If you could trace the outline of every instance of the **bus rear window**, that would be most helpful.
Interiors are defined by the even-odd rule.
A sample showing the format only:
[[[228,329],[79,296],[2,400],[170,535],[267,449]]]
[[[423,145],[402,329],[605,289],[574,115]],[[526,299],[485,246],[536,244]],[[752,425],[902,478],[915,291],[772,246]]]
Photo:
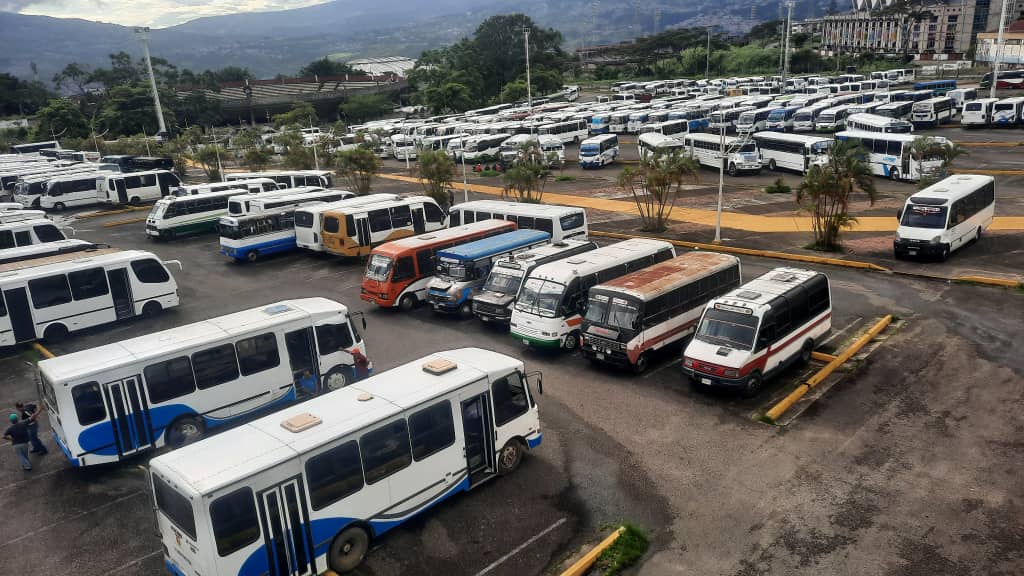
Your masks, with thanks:
[[[222,558],[256,541],[260,534],[259,521],[256,511],[252,490],[248,488],[243,488],[215,500],[210,506],[210,517],[218,553]]]
[[[187,534],[192,540],[196,540],[196,528],[194,515],[191,502],[178,492],[165,483],[159,476],[153,475],[154,494],[157,506],[162,513],[178,528]]]

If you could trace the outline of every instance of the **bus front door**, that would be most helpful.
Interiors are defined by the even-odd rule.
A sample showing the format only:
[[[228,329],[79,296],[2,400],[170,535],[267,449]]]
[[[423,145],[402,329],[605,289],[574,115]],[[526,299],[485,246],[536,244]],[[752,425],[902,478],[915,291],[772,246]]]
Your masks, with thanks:
[[[418,235],[426,232],[425,227],[424,213],[422,208],[417,208],[412,210],[412,217],[414,228],[414,234]]]
[[[461,405],[466,458],[471,487],[491,477],[495,472],[495,462],[494,431],[490,408],[489,394],[485,393],[471,398],[462,400]]]
[[[107,270],[109,284],[117,321],[118,320],[134,317],[134,304],[126,268]]]
[[[315,562],[309,525],[310,521],[305,496],[301,487],[299,477],[294,477],[259,493],[258,497],[261,522],[264,528],[264,540],[268,558],[270,576],[310,576],[315,574]]]
[[[4,298],[6,302],[6,307],[9,314],[15,341],[20,342],[35,340],[37,337],[27,295],[25,288],[15,288],[15,289],[4,291]]]
[[[134,376],[105,384],[106,400],[118,452],[121,457],[128,456],[153,446],[153,437],[148,406],[138,378]]]
[[[119,204],[124,204],[128,203],[128,199],[126,185],[124,179],[119,178],[114,180],[115,188],[117,196],[117,200]]]
[[[312,328],[303,328],[285,334],[285,341],[294,382],[296,386],[296,397],[300,399],[310,397],[319,393],[319,374],[317,358],[313,343]]]
[[[367,218],[361,218],[356,220],[357,236],[357,242],[360,247],[365,246],[371,246],[371,237]]]

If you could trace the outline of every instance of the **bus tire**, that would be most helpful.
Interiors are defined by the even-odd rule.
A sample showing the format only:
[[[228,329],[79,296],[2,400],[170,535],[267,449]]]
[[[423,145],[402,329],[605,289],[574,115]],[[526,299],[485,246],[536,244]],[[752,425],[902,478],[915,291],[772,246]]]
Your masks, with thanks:
[[[129,204],[136,206],[141,203],[141,198],[136,196],[130,197]]]
[[[169,230],[164,230],[160,231],[160,236],[159,234],[160,239],[166,241],[170,241],[175,239],[175,231],[167,229]]]
[[[803,345],[800,352],[800,362],[805,365],[809,363],[811,360],[814,347],[814,343],[812,339],[808,339]]]
[[[245,257],[247,262],[251,263],[256,261],[259,257],[259,251],[254,249],[248,252]]]
[[[982,228],[978,227],[976,231],[975,238],[974,236],[973,242],[976,243],[981,240],[982,236]]]
[[[407,312],[412,311],[415,307],[417,300],[415,296],[411,294],[407,294],[402,296],[399,300],[398,306],[402,311]]]
[[[763,378],[760,372],[755,370],[749,377],[743,392],[744,397],[751,398],[757,395],[761,390],[763,383]]]
[[[579,340],[579,334],[576,330],[568,334],[563,338],[562,345],[563,349],[570,352],[574,351],[578,348]]]
[[[459,317],[463,319],[467,319],[473,317],[471,301],[467,300],[460,305],[458,309],[458,313]]]
[[[774,159],[770,159],[768,163],[768,167],[770,171],[774,171],[773,172],[777,170],[777,166],[775,161]]]
[[[342,574],[350,572],[357,568],[364,559],[369,547],[370,536],[364,528],[356,526],[351,526],[341,531],[332,541],[328,554],[328,563],[331,569]]]
[[[344,367],[336,367],[323,376],[322,383],[322,389],[326,392],[331,392],[343,388],[349,384],[349,378]]]
[[[55,323],[48,326],[44,331],[43,339],[49,343],[58,343],[64,341],[67,337],[69,333],[68,328],[63,324]]]
[[[176,448],[199,441],[204,436],[205,428],[201,420],[190,416],[185,416],[177,419],[168,426],[166,433],[166,444],[174,448]]]
[[[890,179],[894,181],[900,181],[900,173],[898,169],[893,169],[891,170],[890,171]]]
[[[944,245],[940,254],[939,255],[939,262],[943,262],[947,261],[950,255],[950,250],[949,245]]]
[[[54,204],[53,208],[54,210],[59,212],[64,211],[66,207],[63,203],[59,202],[58,202]]]
[[[517,469],[522,460],[523,452],[523,445],[518,439],[512,438],[502,448],[497,458],[498,474],[504,476],[509,474]]]
[[[161,313],[163,309],[160,303],[155,301],[149,301],[143,306],[142,311],[142,316],[146,318],[153,318],[157,316]]]
[[[729,163],[727,171],[730,176],[736,176],[737,172],[736,165],[733,163]]]
[[[640,355],[637,359],[636,363],[632,364],[632,371],[636,374],[641,374],[647,370],[649,366],[649,354],[645,352]]]

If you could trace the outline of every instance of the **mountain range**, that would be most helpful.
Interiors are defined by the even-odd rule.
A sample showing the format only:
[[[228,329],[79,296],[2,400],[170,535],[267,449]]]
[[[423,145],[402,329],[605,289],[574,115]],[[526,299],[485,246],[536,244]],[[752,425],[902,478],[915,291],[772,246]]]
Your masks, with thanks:
[[[471,34],[478,24],[491,15],[520,12],[530,15],[539,25],[559,28],[566,40],[565,48],[570,51],[583,44],[621,41],[670,27],[713,24],[729,31],[743,31],[757,22],[779,17],[780,5],[774,0],[753,0],[753,12],[750,0],[694,0],[686,3],[669,0],[637,0],[629,3],[594,0],[430,0],[426,7],[413,0],[332,0],[322,4],[275,12],[245,13],[205,17],[151,32],[151,53],[177,65],[197,71],[233,66],[246,67],[258,77],[295,74],[302,65],[322,56],[361,57],[400,55],[416,57],[425,49],[447,44]],[[141,56],[141,48],[130,27],[77,19],[65,19],[0,12],[0,34],[4,39],[4,51],[0,52],[0,70],[31,79],[33,62],[40,80],[46,81],[72,60],[91,66],[108,66],[107,55],[121,50]],[[793,19],[823,13],[828,0],[809,0],[796,5]]]

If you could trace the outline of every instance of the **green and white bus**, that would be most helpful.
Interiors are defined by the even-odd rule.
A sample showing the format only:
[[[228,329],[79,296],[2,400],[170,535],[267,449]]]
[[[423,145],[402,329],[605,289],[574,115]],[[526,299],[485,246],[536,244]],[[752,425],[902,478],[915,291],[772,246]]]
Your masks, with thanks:
[[[219,218],[228,214],[228,203],[230,197],[249,193],[243,184],[238,187],[230,189],[184,196],[166,196],[155,203],[147,218],[145,232],[148,237],[169,240],[181,235],[211,232],[217,229]]]

